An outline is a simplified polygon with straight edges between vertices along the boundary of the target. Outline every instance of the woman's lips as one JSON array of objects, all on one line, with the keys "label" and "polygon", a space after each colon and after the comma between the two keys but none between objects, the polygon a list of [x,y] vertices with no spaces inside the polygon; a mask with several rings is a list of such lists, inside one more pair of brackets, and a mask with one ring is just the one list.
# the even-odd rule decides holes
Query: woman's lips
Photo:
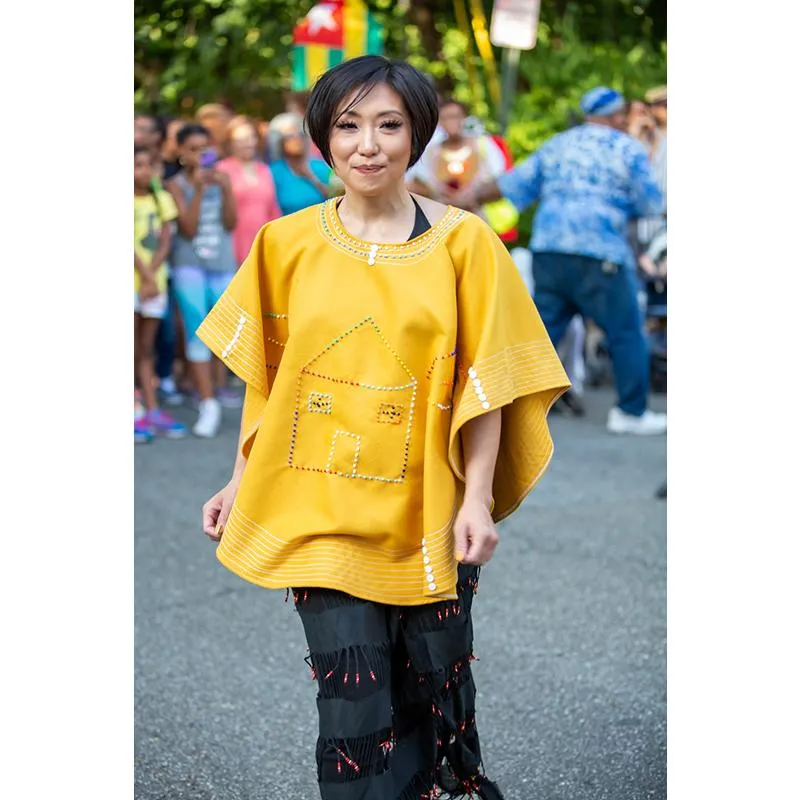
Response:
[{"label": "woman's lips", "polygon": [[373,174],[383,169],[383,165],[379,166],[361,166],[355,167],[356,170],[364,174]]}]

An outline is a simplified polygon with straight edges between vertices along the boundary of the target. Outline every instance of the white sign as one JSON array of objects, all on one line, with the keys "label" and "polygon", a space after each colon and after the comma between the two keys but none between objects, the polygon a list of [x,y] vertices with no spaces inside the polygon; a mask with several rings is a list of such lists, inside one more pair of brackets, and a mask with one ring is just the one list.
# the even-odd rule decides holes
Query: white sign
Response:
[{"label": "white sign", "polygon": [[522,50],[529,50],[535,48],[537,33],[537,28],[540,6],[540,0],[496,0],[492,14],[490,32],[490,39],[493,45],[500,47],[512,48]]}]

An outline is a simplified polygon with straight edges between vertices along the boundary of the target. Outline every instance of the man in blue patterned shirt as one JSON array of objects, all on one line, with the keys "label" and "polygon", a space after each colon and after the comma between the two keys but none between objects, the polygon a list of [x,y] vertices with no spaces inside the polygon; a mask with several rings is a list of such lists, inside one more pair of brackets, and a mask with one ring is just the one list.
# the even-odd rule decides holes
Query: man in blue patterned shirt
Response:
[{"label": "man in blue patterned shirt", "polygon": [[634,255],[628,237],[630,220],[663,213],[663,197],[655,181],[645,148],[625,132],[625,100],[619,93],[603,86],[586,93],[581,102],[586,122],[549,139],[541,148],[509,172],[450,198],[463,208],[472,208],[505,196],[521,211],[539,202],[531,243],[536,304],[553,343],[558,344],[576,312],[594,321],[605,333],[614,371],[619,404],[610,410],[607,427],[612,433],[659,434],[666,431],[666,415],[648,411],[649,357],[641,310],[638,303]]}]

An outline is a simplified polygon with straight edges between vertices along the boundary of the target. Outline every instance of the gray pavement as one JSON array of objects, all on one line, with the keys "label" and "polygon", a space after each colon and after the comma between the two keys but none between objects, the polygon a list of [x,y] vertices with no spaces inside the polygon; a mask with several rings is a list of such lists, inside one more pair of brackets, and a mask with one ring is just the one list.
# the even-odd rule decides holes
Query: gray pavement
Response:
[{"label": "gray pavement", "polygon": [[[652,497],[666,470],[666,438],[612,437],[602,426],[613,395],[603,389],[589,391],[589,415],[581,420],[551,416],[556,452],[547,474],[519,511],[500,526],[501,543],[492,562],[484,569],[474,611],[478,721],[487,772],[511,800],[660,800],[666,797],[666,506]],[[214,547],[200,531],[200,506],[229,476],[237,436],[237,412],[227,411],[221,436],[214,440],[158,441],[135,450],[135,800],[318,800],[314,771],[315,690],[303,658],[306,653],[301,624],[283,594],[254,587],[228,572],[215,560]],[[189,424],[195,416],[191,410],[179,409],[176,416]],[[665,409],[664,397],[655,396],[652,407]]]}]

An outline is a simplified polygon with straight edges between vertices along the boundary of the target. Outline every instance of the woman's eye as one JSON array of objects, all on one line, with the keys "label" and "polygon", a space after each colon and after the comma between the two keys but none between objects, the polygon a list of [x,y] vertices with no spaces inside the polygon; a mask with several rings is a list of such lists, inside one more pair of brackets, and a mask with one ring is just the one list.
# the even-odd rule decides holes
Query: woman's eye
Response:
[{"label": "woman's eye", "polygon": [[340,122],[335,125],[339,129],[347,130],[351,130],[356,128],[356,124],[353,122]]},{"label": "woman's eye", "polygon": [[402,122],[398,120],[391,120],[383,123],[381,127],[391,129],[396,129],[402,126]]}]

